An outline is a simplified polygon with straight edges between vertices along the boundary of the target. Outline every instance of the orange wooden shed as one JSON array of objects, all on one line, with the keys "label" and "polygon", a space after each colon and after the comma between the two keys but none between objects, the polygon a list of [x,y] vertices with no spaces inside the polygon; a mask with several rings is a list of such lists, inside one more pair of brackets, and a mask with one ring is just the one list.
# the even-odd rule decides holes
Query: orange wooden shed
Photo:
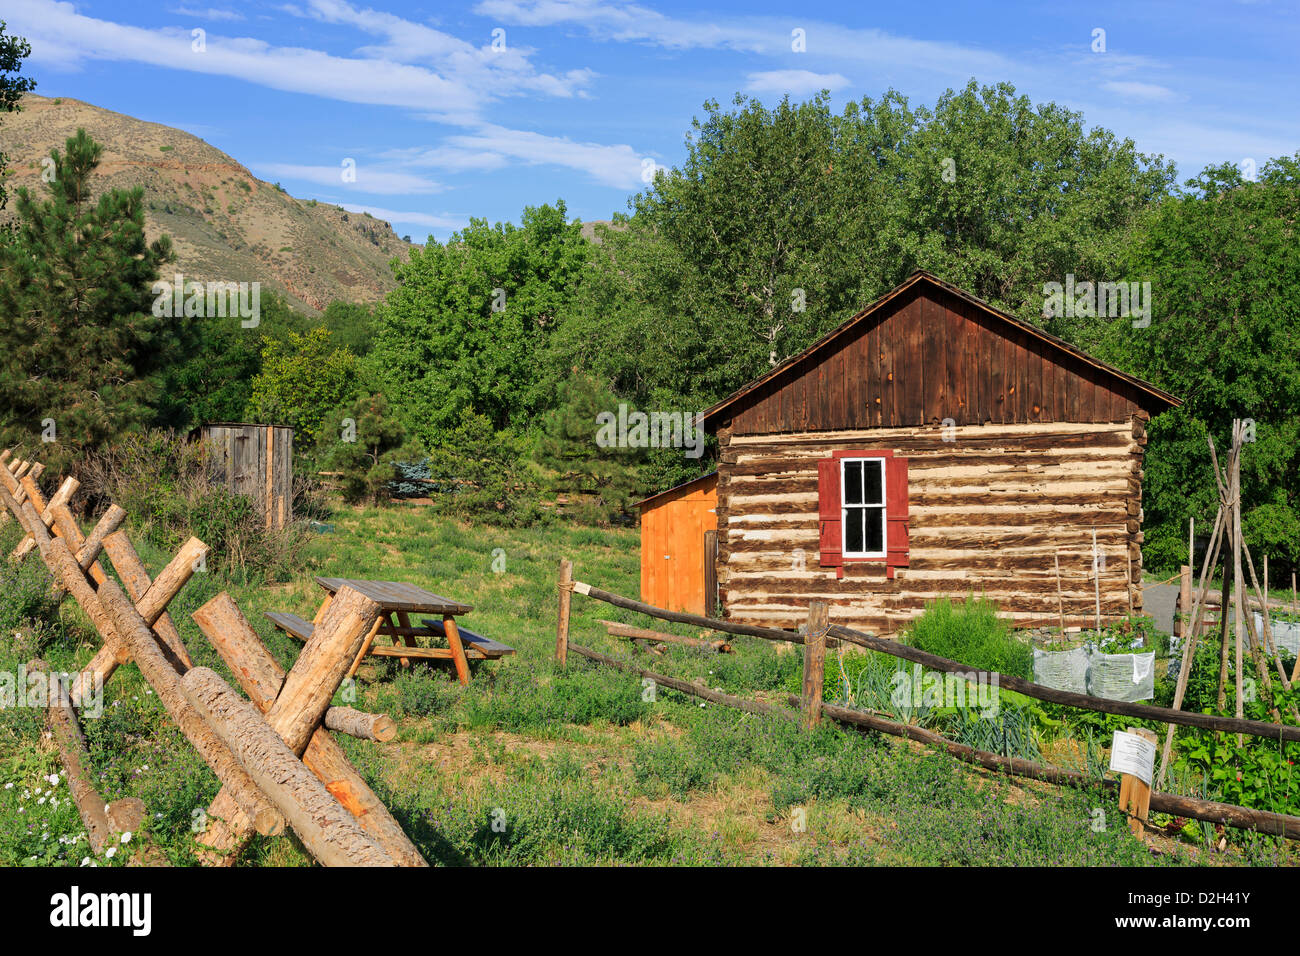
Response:
[{"label": "orange wooden shed", "polygon": [[717,501],[717,475],[715,471],[638,502],[641,519],[641,600],[657,607],[714,617],[717,598],[716,573]]}]

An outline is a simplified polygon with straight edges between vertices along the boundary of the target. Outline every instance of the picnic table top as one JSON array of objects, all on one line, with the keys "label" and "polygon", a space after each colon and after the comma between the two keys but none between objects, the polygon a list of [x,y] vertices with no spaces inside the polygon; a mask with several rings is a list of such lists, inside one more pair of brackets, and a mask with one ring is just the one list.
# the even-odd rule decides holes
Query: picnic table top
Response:
[{"label": "picnic table top", "polygon": [[384,611],[457,615],[472,612],[472,606],[456,602],[409,583],[358,579],[334,578],[317,576],[314,580],[333,595],[344,586],[351,587],[378,603]]}]

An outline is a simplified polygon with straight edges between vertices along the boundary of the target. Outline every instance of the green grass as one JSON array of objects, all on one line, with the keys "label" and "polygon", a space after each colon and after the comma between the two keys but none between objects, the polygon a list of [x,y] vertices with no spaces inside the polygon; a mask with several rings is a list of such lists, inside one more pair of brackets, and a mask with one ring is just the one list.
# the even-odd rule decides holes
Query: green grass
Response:
[{"label": "green grass", "polygon": [[[829,725],[809,734],[784,721],[753,717],[663,689],[648,700],[640,678],[572,656],[567,670],[553,664],[559,560],[571,558],[577,578],[632,597],[639,595],[639,539],[636,531],[556,525],[526,530],[473,527],[408,503],[385,508],[339,508],[330,520],[336,530],[309,541],[301,571],[284,585],[229,589],[279,663],[290,667],[301,645],[270,627],[263,612],[283,609],[311,619],[323,595],[313,575],[404,580],[473,606],[464,626],[516,647],[517,656],[472,665],[472,683],[462,688],[447,669],[376,658],[362,667],[352,706],[393,715],[400,727],[398,740],[384,745],[338,737],[351,760],[431,862],[448,865],[648,864],[657,865],[969,864],[1122,865],[1199,861],[1186,845],[1156,859],[1129,836],[1117,813],[1102,831],[1092,829],[1093,811],[1114,801],[1090,791],[1008,781],[892,738],[867,737]],[[178,865],[195,862],[192,823],[217,793],[218,782],[185,741],[133,665],[126,665],[107,683],[103,718],[84,721],[102,797],[141,796],[151,813],[144,830],[102,866],[124,864],[147,838]],[[59,771],[57,752],[41,738],[40,712],[21,708],[0,711],[0,789],[0,851],[0,864],[78,864],[88,853],[64,783],[51,787],[60,803],[36,803],[39,779]],[[574,595],[570,639],[621,659],[729,692],[779,703],[799,682],[802,655],[758,639],[735,638],[730,656],[670,645],[660,657],[606,634],[600,617],[691,636],[698,629],[656,621]],[[0,624],[33,615],[40,620],[21,641],[0,635],[0,669],[40,653],[57,669],[87,662],[99,642],[73,601],[54,614],[38,600],[43,569],[31,558],[20,570],[5,565],[0,583]],[[170,609],[195,661],[233,679],[188,615],[227,585],[210,574],[196,574]],[[307,865],[311,861],[292,836],[255,839],[245,860],[254,865]],[[893,662],[879,655],[844,654],[855,694],[888,678]],[[155,574],[170,556],[140,544],[144,564]],[[1267,840],[1247,849],[1247,859],[1272,860],[1277,845]],[[841,674],[828,660],[828,700]]]}]

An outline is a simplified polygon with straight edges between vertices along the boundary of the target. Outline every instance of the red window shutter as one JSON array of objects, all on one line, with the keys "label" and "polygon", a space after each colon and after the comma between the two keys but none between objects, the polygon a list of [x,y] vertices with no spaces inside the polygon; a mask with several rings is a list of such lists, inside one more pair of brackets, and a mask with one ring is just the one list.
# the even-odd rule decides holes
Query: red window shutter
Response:
[{"label": "red window shutter", "polygon": [[908,461],[907,457],[890,457],[885,460],[886,478],[886,509],[887,529],[886,544],[887,556],[886,561],[887,575],[892,578],[896,567],[907,567],[909,563],[909,547],[908,526],[909,518]]},{"label": "red window shutter", "polygon": [[818,486],[820,541],[820,566],[841,568],[843,564],[842,547],[842,510],[840,461],[835,457],[818,460]]}]

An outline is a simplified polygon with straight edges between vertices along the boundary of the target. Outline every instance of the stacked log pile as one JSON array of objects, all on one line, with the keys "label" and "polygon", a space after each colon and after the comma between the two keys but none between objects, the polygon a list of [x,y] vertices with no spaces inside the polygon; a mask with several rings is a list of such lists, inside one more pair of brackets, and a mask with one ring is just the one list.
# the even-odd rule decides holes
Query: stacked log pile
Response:
[{"label": "stacked log pile", "polygon": [[[324,865],[421,866],[428,865],[383,804],[348,761],[328,730],[379,741],[392,739],[396,731],[389,717],[329,705],[357,654],[378,609],[368,598],[349,588],[341,589],[293,667],[283,672],[230,596],[223,592],[192,615],[249,696],[243,697],[214,671],[194,665],[167,608],[210,553],[198,538],[189,539],[156,578],[152,580],[121,525],[127,513],[112,504],[87,536],[83,534],[68,506],[80,483],[68,476],[47,500],[37,482],[44,468],[39,463],[17,460],[8,449],[0,454],[0,516],[15,518],[26,534],[10,558],[19,561],[35,550],[53,574],[56,598],[72,597],[92,621],[104,644],[66,688],[60,683],[49,701],[49,720],[77,806],[96,850],[144,814],[138,800],[106,806],[91,784],[88,754],[77,711],[123,663],[134,662],[170,716],[221,782],[221,789],[205,816],[210,822],[197,837],[204,864],[232,865],[253,834],[276,835],[288,824],[311,854]],[[110,576],[99,562],[106,554],[118,579]],[[32,661],[30,670],[45,671],[41,661]]]}]

